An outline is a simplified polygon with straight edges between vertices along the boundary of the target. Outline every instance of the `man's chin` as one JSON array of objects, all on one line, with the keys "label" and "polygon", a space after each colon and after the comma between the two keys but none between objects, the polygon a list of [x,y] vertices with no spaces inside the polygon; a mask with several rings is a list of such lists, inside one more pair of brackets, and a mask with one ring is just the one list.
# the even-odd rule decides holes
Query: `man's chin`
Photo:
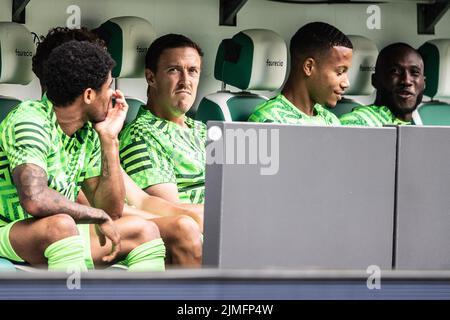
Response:
[{"label": "man's chin", "polygon": [[392,108],[391,110],[397,118],[398,117],[404,117],[404,116],[412,113],[417,107],[417,105],[413,106],[407,105],[397,105],[394,110]]},{"label": "man's chin", "polygon": [[184,114],[186,113],[192,108],[193,104],[194,103],[183,103],[183,102],[178,104],[177,109]]},{"label": "man's chin", "polygon": [[397,104],[397,110],[404,114],[413,112],[417,107],[419,105],[415,103],[413,104]]},{"label": "man's chin", "polygon": [[335,102],[326,102],[322,104],[321,105],[325,107],[330,108],[332,109],[336,107],[337,103],[337,101],[333,101]]},{"label": "man's chin", "polygon": [[99,118],[96,119],[92,119],[89,121],[93,124],[95,124],[103,122],[106,118],[106,116],[102,117],[104,118],[99,119]]}]

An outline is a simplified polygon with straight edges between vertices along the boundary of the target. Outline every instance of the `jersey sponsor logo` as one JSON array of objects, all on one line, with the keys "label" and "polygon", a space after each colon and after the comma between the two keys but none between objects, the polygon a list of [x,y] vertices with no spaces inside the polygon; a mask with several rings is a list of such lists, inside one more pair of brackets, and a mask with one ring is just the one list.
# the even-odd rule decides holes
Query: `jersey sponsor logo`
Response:
[{"label": "jersey sponsor logo", "polygon": [[266,62],[266,66],[271,67],[283,67],[284,62],[279,60],[277,61],[275,60],[271,60],[267,59]]},{"label": "jersey sponsor logo", "polygon": [[31,57],[33,55],[32,51],[20,50],[16,48],[15,51],[16,56],[23,57],[23,56],[27,56]]}]

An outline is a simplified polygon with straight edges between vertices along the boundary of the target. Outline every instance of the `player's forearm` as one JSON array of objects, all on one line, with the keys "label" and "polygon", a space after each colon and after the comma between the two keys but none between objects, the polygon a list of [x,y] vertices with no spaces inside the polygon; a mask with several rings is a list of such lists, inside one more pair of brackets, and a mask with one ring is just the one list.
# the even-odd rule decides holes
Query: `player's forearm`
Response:
[{"label": "player's forearm", "polygon": [[177,207],[172,203],[164,199],[154,196],[148,196],[141,201],[137,207],[142,210],[150,212],[159,216],[172,216],[178,214]]},{"label": "player's forearm", "polygon": [[162,216],[157,214],[156,214],[146,211],[133,207],[126,205],[124,207],[123,214],[124,216],[128,216],[132,215],[133,216],[137,216],[146,219],[150,219],[159,218]]},{"label": "player's forearm", "polygon": [[173,203],[162,198],[154,196],[146,196],[137,206],[139,209],[150,212],[157,215],[162,216],[188,215],[192,214],[194,210],[188,210],[190,209],[182,204],[177,203]]},{"label": "player's forearm", "polygon": [[182,203],[184,204],[179,204],[181,207],[197,214],[202,219],[203,219],[204,213],[204,205],[202,204],[190,204]]},{"label": "player's forearm", "polygon": [[29,195],[21,195],[21,204],[29,214],[37,218],[41,218],[51,216],[57,214],[66,214],[70,216],[78,223],[87,223],[100,224],[110,219],[110,217],[102,210],[100,210],[73,202],[53,189],[46,187],[41,190],[31,197]]},{"label": "player's forearm", "polygon": [[[150,212],[154,215],[157,215],[161,217],[168,216],[175,216],[184,215],[192,217],[199,225],[201,229],[203,226],[203,205],[198,205],[184,204],[179,203],[175,204],[173,203],[158,197],[150,196],[143,200],[139,209]],[[201,206],[201,210],[199,207]]]},{"label": "player's forearm", "polygon": [[180,204],[181,207],[191,213],[190,215],[198,224],[202,233],[203,233],[204,217],[204,205],[202,204]]},{"label": "player's forearm", "polygon": [[121,170],[120,172],[119,150],[118,152],[119,144],[118,139],[107,138],[100,136],[102,148],[102,170],[98,185],[95,192],[93,205],[97,208],[100,208],[107,212],[113,219],[119,218],[121,215],[123,210],[125,195],[125,190]]}]

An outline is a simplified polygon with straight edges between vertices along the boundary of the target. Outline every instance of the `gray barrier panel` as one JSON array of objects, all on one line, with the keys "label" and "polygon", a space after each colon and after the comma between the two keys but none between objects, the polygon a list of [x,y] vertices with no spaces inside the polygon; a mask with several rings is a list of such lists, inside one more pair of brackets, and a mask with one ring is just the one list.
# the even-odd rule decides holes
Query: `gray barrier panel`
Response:
[{"label": "gray barrier panel", "polygon": [[[203,265],[224,268],[366,268],[370,265],[377,265],[384,269],[392,268],[396,135],[396,128],[378,128],[316,127],[266,124],[210,122],[208,126],[218,126],[223,133],[222,138],[207,145],[207,159],[205,219],[205,235],[203,257]],[[258,164],[225,164],[231,149],[236,159],[238,151],[252,149],[251,143],[257,142],[255,149],[263,154],[261,146],[268,145],[275,149],[275,140],[264,143],[264,129],[269,137],[277,129],[279,136],[279,169],[276,175],[262,175],[260,170],[271,166],[262,164],[258,156]],[[240,129],[253,139],[246,139],[246,146],[238,148],[236,140],[231,135]],[[223,150],[222,163],[211,164],[213,158],[218,163]],[[220,150],[220,144],[227,146]]]},{"label": "gray barrier panel", "polygon": [[450,127],[411,127],[399,127],[398,154],[397,209],[396,232],[397,237],[396,246],[396,269],[450,269]]}]

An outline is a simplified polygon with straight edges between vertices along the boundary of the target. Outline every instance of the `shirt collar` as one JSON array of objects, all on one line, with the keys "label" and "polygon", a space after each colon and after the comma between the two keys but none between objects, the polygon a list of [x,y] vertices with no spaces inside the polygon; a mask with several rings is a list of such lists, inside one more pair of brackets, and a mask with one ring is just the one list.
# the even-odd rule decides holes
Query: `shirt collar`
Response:
[{"label": "shirt collar", "polygon": [[[155,115],[148,109],[147,109],[146,105],[141,105],[137,115],[136,118],[140,116],[146,117],[144,118],[148,121],[149,121],[153,119],[155,120],[167,122],[169,125],[178,127],[176,128],[185,129],[168,120],[160,118]],[[192,119],[185,115],[184,118],[184,123],[191,129],[193,128],[195,124],[193,119]]]},{"label": "shirt collar", "polygon": [[320,104],[316,103],[313,108],[315,114],[312,116],[306,114],[299,109],[291,102],[281,93],[275,98],[277,99],[281,99],[285,105],[289,106],[292,110],[294,112],[302,116],[303,117],[309,117],[309,118],[317,116],[321,116],[324,114],[324,110],[325,110]]},{"label": "shirt collar", "polygon": [[392,119],[392,123],[395,125],[409,125],[413,122],[409,121],[405,121],[398,118],[397,118],[389,108],[385,106],[381,106],[380,109],[381,107],[384,111],[385,112],[390,115],[391,119]]}]

